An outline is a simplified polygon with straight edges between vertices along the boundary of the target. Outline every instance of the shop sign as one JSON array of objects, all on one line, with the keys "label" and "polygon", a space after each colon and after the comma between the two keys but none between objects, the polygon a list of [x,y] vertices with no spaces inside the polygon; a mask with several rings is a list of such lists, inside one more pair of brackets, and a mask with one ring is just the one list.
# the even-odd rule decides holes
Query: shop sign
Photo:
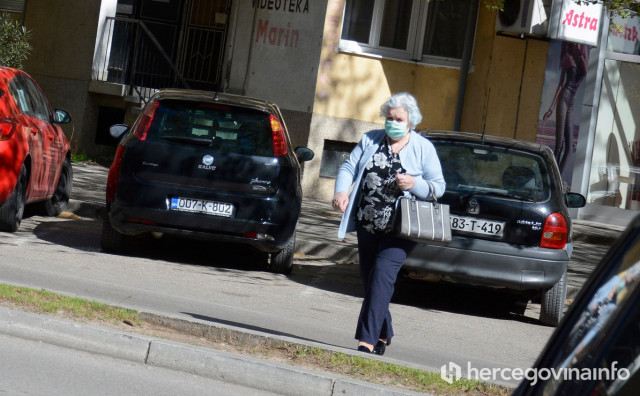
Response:
[{"label": "shop sign", "polygon": [[583,2],[579,3],[578,0],[563,0],[560,13],[556,16],[558,17],[557,30],[549,32],[549,36],[556,39],[586,44],[593,46],[597,46],[602,19],[602,3],[589,3]]},{"label": "shop sign", "polygon": [[613,18],[611,23],[616,25],[609,33],[607,50],[613,52],[636,55],[640,55],[640,17],[630,17],[624,18],[617,16]]}]

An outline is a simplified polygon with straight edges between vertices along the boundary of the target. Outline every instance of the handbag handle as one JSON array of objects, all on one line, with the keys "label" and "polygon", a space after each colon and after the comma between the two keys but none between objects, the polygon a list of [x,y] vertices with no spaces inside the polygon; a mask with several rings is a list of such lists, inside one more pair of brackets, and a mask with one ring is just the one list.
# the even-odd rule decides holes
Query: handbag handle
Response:
[{"label": "handbag handle", "polygon": [[432,182],[427,180],[428,181],[426,181],[429,186],[430,190],[430,193],[428,197],[426,198],[431,198],[437,205],[438,201],[437,198],[436,198],[434,190],[434,186]]}]

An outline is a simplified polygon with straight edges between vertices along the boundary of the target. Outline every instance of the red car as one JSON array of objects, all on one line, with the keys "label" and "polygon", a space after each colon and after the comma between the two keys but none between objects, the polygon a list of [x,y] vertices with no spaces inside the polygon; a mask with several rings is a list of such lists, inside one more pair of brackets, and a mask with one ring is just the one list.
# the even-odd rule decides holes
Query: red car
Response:
[{"label": "red car", "polygon": [[70,156],[70,145],[59,124],[71,122],[71,117],[66,111],[57,109],[53,111],[38,84],[24,71],[0,66],[0,231],[16,232],[20,224],[26,204],[37,203],[42,213],[51,216],[56,216],[66,208],[72,188],[72,179],[73,175]]}]

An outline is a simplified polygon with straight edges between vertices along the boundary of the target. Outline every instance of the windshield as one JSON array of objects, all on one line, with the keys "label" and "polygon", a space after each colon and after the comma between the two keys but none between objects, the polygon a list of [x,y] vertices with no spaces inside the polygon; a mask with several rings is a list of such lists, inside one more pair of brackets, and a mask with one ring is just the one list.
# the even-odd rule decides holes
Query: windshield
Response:
[{"label": "windshield", "polygon": [[437,150],[447,185],[447,191],[466,194],[481,193],[510,197],[532,201],[543,201],[549,198],[549,181],[548,170],[543,158],[533,153],[513,149],[508,147],[468,142],[434,140],[433,142]]},{"label": "windshield", "polygon": [[179,100],[162,100],[159,104],[149,130],[147,139],[151,141],[169,141],[180,144],[203,145],[210,145],[214,151],[261,156],[273,156],[273,146],[269,115],[261,111],[239,107],[209,103],[192,102]]}]

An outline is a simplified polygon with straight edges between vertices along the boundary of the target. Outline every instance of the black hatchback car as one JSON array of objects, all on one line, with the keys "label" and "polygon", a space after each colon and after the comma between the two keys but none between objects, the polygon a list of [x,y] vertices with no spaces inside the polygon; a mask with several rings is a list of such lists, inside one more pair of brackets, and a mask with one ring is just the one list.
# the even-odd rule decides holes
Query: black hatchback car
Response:
[{"label": "black hatchback car", "polygon": [[478,286],[510,290],[528,299],[541,299],[541,323],[557,325],[563,313],[566,294],[566,278],[567,266],[572,254],[571,225],[568,209],[585,206],[585,197],[579,194],[564,191],[560,173],[551,149],[544,145],[504,138],[461,132],[429,131],[421,133],[435,145],[441,162],[446,183],[446,191],[439,201],[450,205],[452,238],[450,243],[419,244],[404,264],[409,277],[431,280],[439,280]]},{"label": "black hatchback car", "polygon": [[108,175],[106,205],[101,243],[103,251],[118,252],[131,242],[131,236],[149,234],[159,237],[165,234],[214,241],[244,244],[270,255],[270,269],[278,273],[289,273],[292,267],[296,228],[302,201],[300,161],[312,160],[314,152],[304,147],[293,148],[281,113],[277,105],[261,100],[212,92],[184,90],[161,90],[151,98],[131,128],[124,125],[111,126],[111,132],[114,137],[122,136]]}]

